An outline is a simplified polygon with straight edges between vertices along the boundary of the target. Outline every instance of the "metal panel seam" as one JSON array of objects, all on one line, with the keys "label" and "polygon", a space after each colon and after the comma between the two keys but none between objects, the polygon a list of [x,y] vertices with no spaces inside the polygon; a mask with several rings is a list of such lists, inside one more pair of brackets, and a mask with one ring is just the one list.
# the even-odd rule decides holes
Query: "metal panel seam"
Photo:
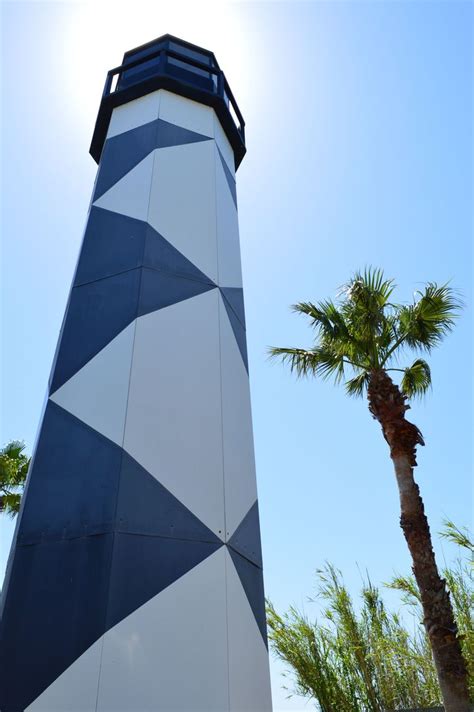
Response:
[{"label": "metal panel seam", "polygon": [[[221,336],[221,304],[220,306],[221,294],[220,289],[217,289],[217,304],[218,326],[219,350],[220,399],[221,415],[221,432],[222,454],[222,469],[224,504],[224,537],[226,542],[228,536],[226,516],[226,494],[225,471],[224,438],[224,420],[223,399],[222,376],[222,359]],[[225,563],[224,567],[225,581],[225,604],[226,626],[227,666],[227,678],[228,708],[230,712],[230,663],[229,640],[229,624],[227,574],[227,550],[224,557]],[[214,188],[216,236],[217,276],[217,282],[220,283],[219,264],[219,242],[218,231],[217,208],[217,175],[216,164],[217,158],[216,154],[217,148],[217,144],[214,137]]]}]

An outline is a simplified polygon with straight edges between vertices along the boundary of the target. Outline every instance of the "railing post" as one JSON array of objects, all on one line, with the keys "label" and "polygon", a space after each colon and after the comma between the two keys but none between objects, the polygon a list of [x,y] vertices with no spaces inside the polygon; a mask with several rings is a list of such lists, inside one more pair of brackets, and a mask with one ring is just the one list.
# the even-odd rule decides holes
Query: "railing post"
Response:
[{"label": "railing post", "polygon": [[166,49],[160,50],[159,59],[158,71],[160,74],[164,74],[166,69],[166,63],[167,59],[166,54]]},{"label": "railing post", "polygon": [[217,93],[220,97],[224,98],[224,75],[222,71],[220,71],[218,75],[217,89]]},{"label": "railing post", "polygon": [[103,92],[103,97],[107,97],[110,93],[112,82],[112,75],[110,71],[107,74]]}]

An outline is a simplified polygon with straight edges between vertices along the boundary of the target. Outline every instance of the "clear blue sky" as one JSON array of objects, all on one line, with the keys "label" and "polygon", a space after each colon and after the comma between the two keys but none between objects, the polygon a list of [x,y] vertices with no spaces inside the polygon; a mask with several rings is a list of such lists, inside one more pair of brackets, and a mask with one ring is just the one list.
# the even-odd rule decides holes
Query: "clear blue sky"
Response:
[{"label": "clear blue sky", "polygon": [[[280,610],[292,603],[303,605],[314,589],[314,569],[328,559],[342,569],[353,593],[361,583],[358,566],[369,569],[374,583],[389,579],[394,571],[409,571],[409,559],[398,523],[398,498],[386,445],[364,402],[347,400],[344,393],[327,384],[297,381],[283,368],[266,360],[267,345],[309,345],[310,333],[303,320],[290,313],[288,306],[296,301],[333,296],[352,271],[370,263],[384,268],[399,283],[399,299],[408,299],[424,280],[451,281],[471,304],[472,262],[473,114],[472,110],[473,6],[470,2],[276,2],[160,7],[161,3],[2,2],[3,59],[2,100],[3,373],[1,442],[22,437],[32,449],[55,345],[78,252],[96,168],[88,150],[106,70],[121,63],[122,52],[168,31],[214,50],[246,117],[248,153],[237,175],[257,463],[267,592]],[[439,531],[444,515],[469,526],[472,514],[472,378],[471,321],[468,307],[454,334],[432,358],[434,389],[424,403],[414,405],[411,415],[424,433],[427,445],[420,453],[417,473],[433,532]],[[286,701],[278,666],[274,666],[274,710],[303,710],[302,700]],[[7,557],[12,526],[0,517],[0,577]],[[438,556],[450,559],[457,551],[437,544]]]}]

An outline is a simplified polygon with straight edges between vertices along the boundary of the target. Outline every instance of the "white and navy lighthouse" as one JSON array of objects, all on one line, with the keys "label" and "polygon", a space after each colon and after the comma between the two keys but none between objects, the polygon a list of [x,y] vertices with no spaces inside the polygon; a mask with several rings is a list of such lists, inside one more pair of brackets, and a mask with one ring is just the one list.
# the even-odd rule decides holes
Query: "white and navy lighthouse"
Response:
[{"label": "white and navy lighthouse", "polygon": [[47,399],[10,557],[1,602],[0,639],[0,711],[6,712],[268,712],[271,708],[258,509],[253,447],[235,180],[235,172],[245,153],[244,122],[228,84],[212,53],[168,35],[126,53],[122,66],[109,71],[90,150],[99,166],[83,241],[54,360]]}]

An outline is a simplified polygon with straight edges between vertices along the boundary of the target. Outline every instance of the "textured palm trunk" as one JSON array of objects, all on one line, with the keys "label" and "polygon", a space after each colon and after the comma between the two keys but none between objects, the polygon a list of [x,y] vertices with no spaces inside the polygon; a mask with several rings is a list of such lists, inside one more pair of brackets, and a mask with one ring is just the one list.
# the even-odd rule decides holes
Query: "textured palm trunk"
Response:
[{"label": "textured palm trunk", "polygon": [[444,581],[439,574],[434,555],[429,527],[419,489],[414,480],[413,469],[416,464],[416,446],[425,444],[417,427],[405,419],[405,413],[409,406],[405,404],[406,399],[384,370],[373,372],[370,377],[368,392],[369,409],[373,416],[381,425],[384,436],[389,445],[399,490],[401,511],[400,523],[412,557],[413,571],[420,593],[424,616],[424,623],[430,642],[446,712],[469,712],[470,708],[467,681],[467,669],[463,658],[450,598]]}]

